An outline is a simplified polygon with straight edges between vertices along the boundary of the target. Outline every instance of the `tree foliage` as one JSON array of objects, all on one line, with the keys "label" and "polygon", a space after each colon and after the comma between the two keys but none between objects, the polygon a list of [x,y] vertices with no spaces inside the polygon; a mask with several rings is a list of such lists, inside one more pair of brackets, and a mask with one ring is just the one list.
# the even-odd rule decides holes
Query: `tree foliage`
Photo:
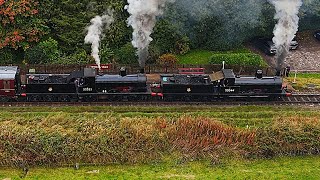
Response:
[{"label": "tree foliage", "polygon": [[177,57],[175,55],[169,53],[161,55],[157,61],[157,63],[161,65],[170,66],[175,65],[178,61]]},{"label": "tree foliage", "polygon": [[[83,63],[93,61],[90,57],[91,49],[90,45],[83,44],[86,33],[86,27],[90,24],[90,20],[97,15],[103,15],[108,8],[113,9],[115,21],[105,33],[101,41],[101,61],[110,63],[114,60],[120,63],[137,63],[137,58],[135,54],[135,50],[130,44],[132,37],[132,28],[128,27],[126,21],[129,15],[124,8],[128,0],[84,0],[80,1],[76,0],[0,0],[0,48],[2,56],[0,63],[21,62],[26,59],[30,63]],[[154,63],[162,55],[167,53],[180,54],[185,54],[191,49],[226,50],[239,47],[245,42],[256,36],[271,36],[275,24],[274,15],[274,7],[265,0],[177,0],[168,6],[163,17],[159,17],[152,36],[153,40],[149,48],[150,57],[148,63]],[[301,30],[320,28],[320,1],[312,0],[303,0],[304,4],[300,12],[301,21],[300,26]],[[44,49],[53,45],[52,53]]]},{"label": "tree foliage", "polygon": [[38,1],[34,0],[0,0],[0,49],[6,47],[17,49],[21,47],[25,49],[29,48],[31,43],[40,41],[42,35],[46,33],[46,28],[43,21],[39,18],[38,11]]}]

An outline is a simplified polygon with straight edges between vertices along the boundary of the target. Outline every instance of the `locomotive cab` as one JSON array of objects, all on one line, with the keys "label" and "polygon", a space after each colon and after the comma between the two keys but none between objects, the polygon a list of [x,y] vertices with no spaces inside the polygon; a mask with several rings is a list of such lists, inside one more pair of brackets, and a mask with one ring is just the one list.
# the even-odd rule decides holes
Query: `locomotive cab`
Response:
[{"label": "locomotive cab", "polygon": [[231,94],[235,94],[239,93],[240,86],[235,85],[236,77],[232,69],[222,69],[221,71],[211,74],[210,77],[217,90],[221,96],[228,96]]}]

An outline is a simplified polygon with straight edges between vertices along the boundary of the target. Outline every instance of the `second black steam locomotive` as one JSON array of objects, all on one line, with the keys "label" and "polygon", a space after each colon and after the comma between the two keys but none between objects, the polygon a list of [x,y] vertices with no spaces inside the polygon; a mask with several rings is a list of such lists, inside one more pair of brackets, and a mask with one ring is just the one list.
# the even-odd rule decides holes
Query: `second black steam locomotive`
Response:
[{"label": "second black steam locomotive", "polygon": [[[285,90],[282,84],[282,79],[276,76],[272,77],[262,77],[262,71],[257,71],[256,76],[250,77],[244,77],[236,76],[231,69],[223,69],[218,72],[210,74],[166,74],[160,75],[160,82],[156,83],[148,84],[146,75],[142,73],[128,75],[123,67],[118,75],[102,74],[97,74],[95,69],[89,68],[67,74],[27,74],[25,82],[21,84],[18,67],[0,67],[0,100],[5,101],[14,100],[36,102],[58,102],[81,101],[89,102],[100,101],[144,101],[155,100],[178,101],[210,101],[219,98],[254,97],[267,97],[276,98],[289,95]],[[13,86],[7,85],[9,83]]]}]

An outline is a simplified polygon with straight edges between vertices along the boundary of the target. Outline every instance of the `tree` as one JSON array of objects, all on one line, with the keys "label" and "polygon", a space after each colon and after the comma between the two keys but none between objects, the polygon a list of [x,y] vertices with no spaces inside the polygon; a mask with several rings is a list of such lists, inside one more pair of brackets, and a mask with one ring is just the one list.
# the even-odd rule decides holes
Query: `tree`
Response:
[{"label": "tree", "polygon": [[59,1],[45,0],[40,1],[40,9],[42,13],[43,19],[45,19],[51,31],[50,36],[58,41],[61,49],[67,55],[71,54],[78,49],[86,49],[87,53],[90,54],[90,45],[84,45],[84,38],[86,34],[86,27],[90,24],[90,20],[97,15],[103,15],[108,8],[114,9],[114,18],[116,19],[109,30],[104,32],[104,37],[101,42],[104,43],[108,43],[110,48],[120,48],[128,42],[130,41],[131,34],[130,30],[126,25],[127,14],[124,9],[124,5],[126,4],[126,0],[107,0],[97,1],[85,0],[81,1],[75,0],[61,0]]},{"label": "tree", "polygon": [[0,49],[5,48],[3,47],[8,47],[16,49],[20,48],[27,49],[32,45],[32,43],[40,41],[41,36],[45,34],[47,29],[44,25],[44,22],[39,18],[38,13],[38,1],[34,0],[11,0],[3,1],[5,0],[0,0]]}]

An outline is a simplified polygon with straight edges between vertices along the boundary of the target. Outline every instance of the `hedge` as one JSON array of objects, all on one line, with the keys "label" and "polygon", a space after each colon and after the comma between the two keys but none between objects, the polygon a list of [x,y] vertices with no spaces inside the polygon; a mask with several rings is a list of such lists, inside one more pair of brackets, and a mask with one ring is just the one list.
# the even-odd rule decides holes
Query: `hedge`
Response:
[{"label": "hedge", "polygon": [[24,165],[31,166],[38,165],[51,166],[80,163],[98,164],[121,163],[142,163],[161,160],[165,155],[176,155],[178,159],[189,161],[200,159],[209,159],[218,163],[221,158],[237,157],[262,158],[277,156],[316,155],[320,155],[320,123],[319,118],[315,117],[294,116],[290,117],[277,117],[270,126],[252,129],[243,129],[231,126],[211,118],[183,116],[174,118],[122,117],[114,117],[109,114],[98,114],[92,113],[76,114],[75,113],[29,113],[26,117],[18,116],[0,121],[0,166],[19,166]]}]

